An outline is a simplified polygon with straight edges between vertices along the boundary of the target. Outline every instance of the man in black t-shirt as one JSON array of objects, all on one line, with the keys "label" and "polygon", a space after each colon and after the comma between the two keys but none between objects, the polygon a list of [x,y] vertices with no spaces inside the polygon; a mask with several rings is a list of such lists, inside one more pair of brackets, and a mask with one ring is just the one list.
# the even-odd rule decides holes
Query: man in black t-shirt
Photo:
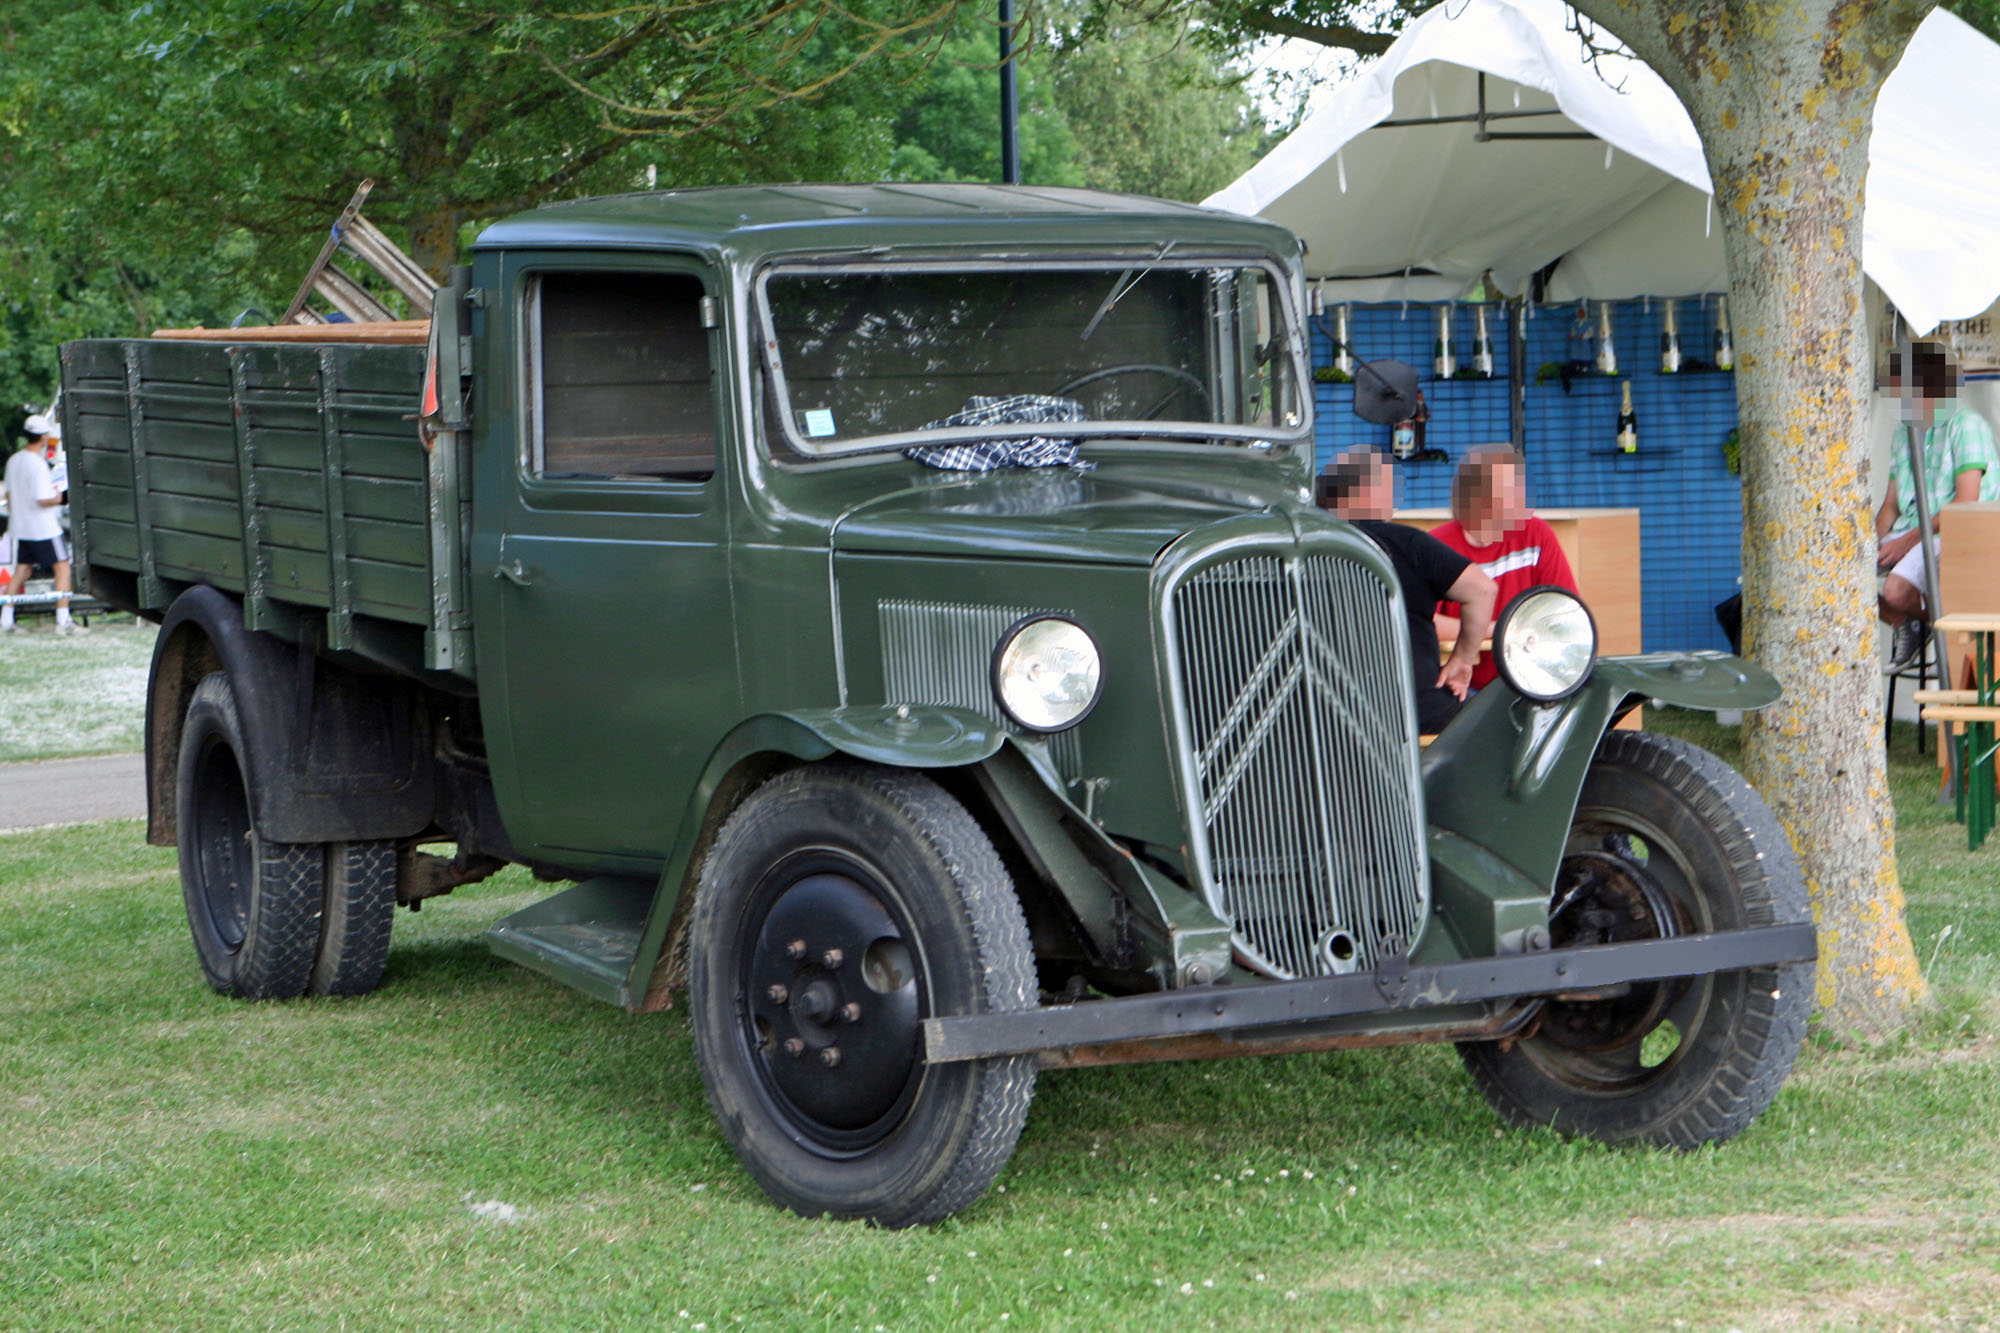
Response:
[{"label": "man in black t-shirt", "polygon": [[[1451,720],[1468,694],[1472,671],[1491,626],[1498,587],[1482,568],[1423,531],[1389,521],[1393,508],[1393,480],[1388,461],[1379,452],[1358,450],[1345,452],[1317,478],[1316,503],[1349,522],[1383,549],[1394,569],[1402,591],[1408,624],[1419,730],[1433,734]],[[1451,655],[1433,677],[1430,672],[1442,656],[1433,617],[1439,601],[1457,601],[1462,607],[1460,634]]]}]

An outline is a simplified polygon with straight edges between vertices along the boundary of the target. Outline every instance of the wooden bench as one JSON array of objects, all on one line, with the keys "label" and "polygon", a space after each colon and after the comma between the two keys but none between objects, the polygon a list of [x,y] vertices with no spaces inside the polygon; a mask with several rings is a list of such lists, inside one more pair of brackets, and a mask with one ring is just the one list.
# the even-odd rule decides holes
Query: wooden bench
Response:
[{"label": "wooden bench", "polygon": [[[1996,725],[2000,725],[2000,704],[1978,704],[1976,690],[1934,690],[1918,692],[1922,720],[1948,726],[1960,749],[1960,777],[1955,798],[1956,815],[1967,827],[1969,849],[1976,851],[1994,826],[1996,801],[1994,762]],[[1923,695],[1937,696],[1940,702],[1924,702]]]}]

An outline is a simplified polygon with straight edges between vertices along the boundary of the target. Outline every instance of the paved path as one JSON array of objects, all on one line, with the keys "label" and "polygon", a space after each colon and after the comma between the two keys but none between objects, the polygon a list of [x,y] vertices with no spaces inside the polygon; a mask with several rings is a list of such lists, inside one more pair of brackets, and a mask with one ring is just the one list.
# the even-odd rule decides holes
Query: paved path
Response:
[{"label": "paved path", "polygon": [[146,812],[143,755],[131,754],[0,764],[0,830],[118,818],[143,818]]}]

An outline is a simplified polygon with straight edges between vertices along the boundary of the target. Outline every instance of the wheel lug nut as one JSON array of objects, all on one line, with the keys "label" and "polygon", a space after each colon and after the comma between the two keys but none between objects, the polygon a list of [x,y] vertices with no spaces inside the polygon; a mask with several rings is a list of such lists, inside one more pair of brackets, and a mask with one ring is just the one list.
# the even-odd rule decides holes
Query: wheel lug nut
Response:
[{"label": "wheel lug nut", "polygon": [[807,947],[803,939],[795,939],[786,946],[787,955],[795,960],[804,958],[807,952]]},{"label": "wheel lug nut", "polygon": [[844,951],[838,948],[833,948],[826,951],[822,956],[822,961],[825,967],[831,970],[839,967],[844,960]]},{"label": "wheel lug nut", "polygon": [[830,1046],[820,1051],[820,1059],[822,1064],[829,1069],[838,1067],[841,1062],[841,1053],[838,1047]]},{"label": "wheel lug nut", "polygon": [[802,1057],[805,1047],[803,1040],[797,1037],[786,1039],[783,1047],[786,1054],[794,1058]]},{"label": "wheel lug nut", "polygon": [[783,1004],[789,999],[789,990],[783,983],[775,983],[768,987],[767,996],[773,1003]]},{"label": "wheel lug nut", "polygon": [[856,1002],[848,1002],[842,1006],[841,1013],[843,1020],[849,1023],[855,1023],[859,1021],[861,1016],[861,1006]]}]

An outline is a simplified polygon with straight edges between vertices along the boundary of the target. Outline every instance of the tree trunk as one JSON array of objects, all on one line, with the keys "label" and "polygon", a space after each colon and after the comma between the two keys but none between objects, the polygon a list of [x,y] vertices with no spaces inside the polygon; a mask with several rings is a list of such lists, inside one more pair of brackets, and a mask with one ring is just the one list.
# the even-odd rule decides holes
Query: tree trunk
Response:
[{"label": "tree trunk", "polygon": [[1704,144],[1729,259],[1744,478],[1743,584],[1746,653],[1784,682],[1785,696],[1746,725],[1746,770],[1791,834],[1809,885],[1821,943],[1816,994],[1821,1023],[1838,1034],[1876,1037],[1895,1031],[1927,994],[1905,921],[1880,730],[1881,684],[1876,658],[1874,555],[1866,426],[1871,375],[1863,307],[1861,199],[1875,96],[1929,5],[1926,0],[1668,5],[1638,0],[1588,0],[1585,6],[1666,79],[1689,109]]}]

